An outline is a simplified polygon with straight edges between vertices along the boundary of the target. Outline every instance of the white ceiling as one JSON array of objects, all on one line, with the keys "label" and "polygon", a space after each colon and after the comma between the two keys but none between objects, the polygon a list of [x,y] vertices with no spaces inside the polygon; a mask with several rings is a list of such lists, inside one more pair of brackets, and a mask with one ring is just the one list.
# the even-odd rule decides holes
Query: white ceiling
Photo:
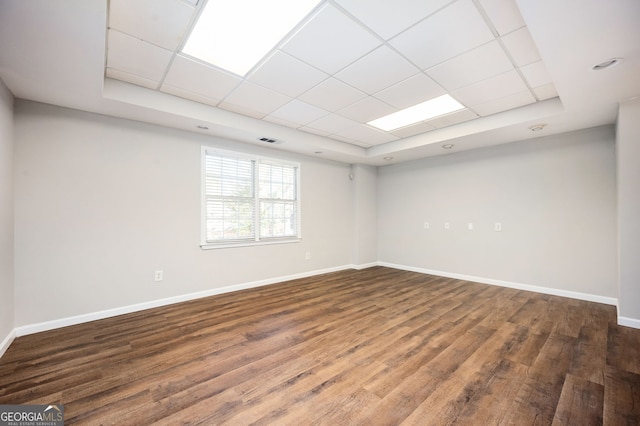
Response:
[{"label": "white ceiling", "polygon": [[[198,132],[255,144],[264,136],[281,142],[271,147],[350,163],[385,164],[498,144],[615,122],[618,103],[640,94],[640,3],[636,0],[419,0],[325,0],[244,78],[190,58],[180,50],[205,1],[187,0],[0,0],[0,76],[16,97]],[[368,121],[438,96],[448,92],[467,108],[459,112],[386,133],[367,125]],[[610,69],[594,72],[590,66],[613,57],[624,57],[622,63]],[[531,133],[529,126],[540,123],[547,124],[542,131]],[[442,144],[455,144],[452,150],[442,150]]]}]

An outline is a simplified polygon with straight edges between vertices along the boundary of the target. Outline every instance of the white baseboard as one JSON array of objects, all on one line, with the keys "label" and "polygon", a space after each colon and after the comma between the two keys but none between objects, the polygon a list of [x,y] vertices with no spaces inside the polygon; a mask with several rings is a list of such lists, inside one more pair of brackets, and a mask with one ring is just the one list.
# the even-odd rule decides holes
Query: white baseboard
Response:
[{"label": "white baseboard", "polygon": [[355,265],[351,265],[351,267],[352,269],[361,270],[373,267],[378,266],[378,262],[371,262],[371,263]]},{"label": "white baseboard", "polygon": [[335,267],[257,281],[233,285],[161,299],[90,313],[22,326],[15,328],[14,335],[18,337],[68,326],[102,319],[158,307],[220,294],[263,286],[333,272],[350,269],[354,269],[355,265],[345,265],[343,266]]},{"label": "white baseboard", "polygon": [[413,267],[383,262],[378,262],[378,265],[398,269],[451,278],[510,288],[535,292],[571,298],[617,306],[618,302],[616,298],[607,297],[596,295],[538,286],[486,278],[459,274]]},{"label": "white baseboard", "polygon": [[12,331],[0,342],[0,358],[2,357],[13,341],[15,339],[16,335],[15,328],[14,330],[10,330]]},{"label": "white baseboard", "polygon": [[[385,262],[374,262],[369,264],[353,265],[346,265],[257,281],[233,285],[161,299],[95,312],[17,327],[0,343],[0,357],[4,353],[14,339],[16,337],[97,320],[153,308],[225,293],[252,288],[349,269],[355,269],[360,270],[375,266],[381,266],[439,276],[517,289],[542,293],[607,304],[617,306],[617,299],[595,295],[536,286],[446,272],[413,267]],[[640,329],[640,320],[630,318],[618,317],[618,324]]]},{"label": "white baseboard", "polygon": [[620,325],[638,329],[640,329],[640,319],[636,319],[632,318],[618,316],[618,324]]}]

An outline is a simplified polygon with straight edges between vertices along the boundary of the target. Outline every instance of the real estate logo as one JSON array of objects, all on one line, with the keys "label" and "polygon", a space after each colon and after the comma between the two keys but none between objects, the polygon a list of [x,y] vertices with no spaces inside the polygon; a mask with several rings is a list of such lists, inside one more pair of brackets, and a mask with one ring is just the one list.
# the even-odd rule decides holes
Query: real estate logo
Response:
[{"label": "real estate logo", "polygon": [[60,404],[58,405],[0,405],[0,426],[64,426],[64,406]]}]

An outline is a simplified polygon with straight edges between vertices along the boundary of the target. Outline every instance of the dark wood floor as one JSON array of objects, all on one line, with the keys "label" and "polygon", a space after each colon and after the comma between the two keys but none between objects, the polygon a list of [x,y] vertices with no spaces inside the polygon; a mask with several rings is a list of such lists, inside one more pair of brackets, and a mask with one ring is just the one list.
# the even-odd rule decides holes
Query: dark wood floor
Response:
[{"label": "dark wood floor", "polygon": [[345,271],[207,298],[17,338],[0,360],[0,404],[63,403],[67,424],[106,424],[129,425],[159,424],[392,425],[491,424],[640,425],[640,330],[617,326],[615,308],[606,305],[377,267],[361,271]]}]

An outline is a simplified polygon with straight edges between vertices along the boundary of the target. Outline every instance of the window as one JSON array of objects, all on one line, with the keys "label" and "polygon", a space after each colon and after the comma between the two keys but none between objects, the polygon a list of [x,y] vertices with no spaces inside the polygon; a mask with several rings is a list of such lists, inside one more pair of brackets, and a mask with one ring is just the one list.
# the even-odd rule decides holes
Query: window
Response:
[{"label": "window", "polygon": [[215,248],[242,245],[274,243],[298,241],[300,237],[299,169],[299,164],[203,147],[203,225],[202,248]]}]

